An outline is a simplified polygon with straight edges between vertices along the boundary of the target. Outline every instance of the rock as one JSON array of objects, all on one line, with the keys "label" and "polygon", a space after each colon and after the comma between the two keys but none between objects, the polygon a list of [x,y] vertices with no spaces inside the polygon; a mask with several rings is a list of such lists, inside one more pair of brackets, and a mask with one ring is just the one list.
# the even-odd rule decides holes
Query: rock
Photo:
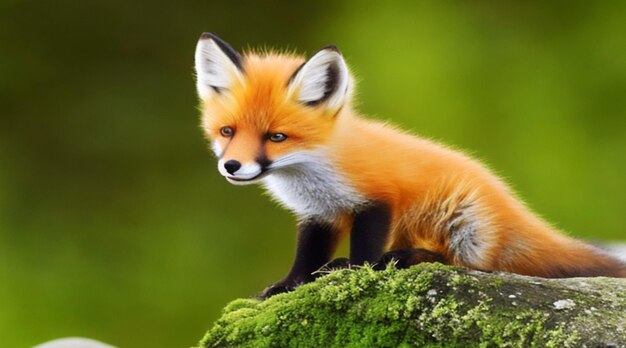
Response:
[{"label": "rock", "polygon": [[277,295],[267,300],[243,299],[236,300],[227,305],[222,315],[201,341],[199,347],[338,347],[484,346],[541,347],[626,347],[626,279],[597,278],[545,279],[505,273],[486,273],[436,264],[421,264],[402,271],[391,268],[376,272],[369,267],[336,271],[313,282],[299,287],[294,292]]}]

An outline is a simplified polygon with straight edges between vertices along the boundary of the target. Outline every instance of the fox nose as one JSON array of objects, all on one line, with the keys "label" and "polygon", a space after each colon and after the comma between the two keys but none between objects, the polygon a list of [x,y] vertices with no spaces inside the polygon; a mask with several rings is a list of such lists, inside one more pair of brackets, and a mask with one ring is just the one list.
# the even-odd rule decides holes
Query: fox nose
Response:
[{"label": "fox nose", "polygon": [[241,163],[238,161],[234,160],[230,160],[226,162],[225,161],[224,166],[225,170],[230,174],[234,174],[237,170],[241,168]]}]

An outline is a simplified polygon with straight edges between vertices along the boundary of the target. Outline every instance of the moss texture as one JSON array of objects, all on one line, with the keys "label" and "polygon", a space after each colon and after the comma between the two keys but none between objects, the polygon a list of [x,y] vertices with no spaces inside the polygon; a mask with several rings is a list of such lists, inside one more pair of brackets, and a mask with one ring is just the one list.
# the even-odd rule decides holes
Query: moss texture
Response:
[{"label": "moss texture", "polygon": [[626,279],[594,278],[564,279],[560,280],[536,278],[501,273],[490,274],[435,264],[421,264],[405,270],[396,270],[390,267],[383,271],[375,271],[368,267],[333,272],[290,293],[277,295],[265,301],[250,299],[238,299],[227,305],[222,316],[200,342],[199,347],[449,347],[580,347],[626,347]]}]

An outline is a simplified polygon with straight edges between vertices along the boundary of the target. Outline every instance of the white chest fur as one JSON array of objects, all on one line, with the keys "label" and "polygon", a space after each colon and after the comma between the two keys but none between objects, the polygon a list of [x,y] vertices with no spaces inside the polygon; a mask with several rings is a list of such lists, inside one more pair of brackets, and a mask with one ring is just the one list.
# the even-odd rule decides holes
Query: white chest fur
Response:
[{"label": "white chest fur", "polygon": [[[263,180],[267,190],[282,204],[302,217],[316,217],[329,218],[342,211],[355,210],[365,202],[364,198],[348,185],[344,177],[330,163],[318,156],[302,153],[297,155],[297,160],[293,154],[289,160],[289,164],[275,170]],[[275,162],[280,166],[281,160]]]}]

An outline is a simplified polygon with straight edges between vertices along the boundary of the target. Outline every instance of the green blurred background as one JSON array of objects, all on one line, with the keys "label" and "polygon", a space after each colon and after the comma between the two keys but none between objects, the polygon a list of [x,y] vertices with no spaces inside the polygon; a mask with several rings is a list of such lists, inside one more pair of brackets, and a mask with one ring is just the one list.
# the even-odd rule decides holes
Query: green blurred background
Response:
[{"label": "green blurred background", "polygon": [[220,177],[200,130],[192,70],[194,47],[201,31],[213,31],[237,48],[260,47],[286,48],[309,54],[329,42],[339,46],[358,78],[361,111],[471,152],[507,179],[534,210],[571,234],[594,240],[625,240],[626,176],[626,7],[625,1],[579,2],[446,2],[388,2],[358,1],[307,2],[267,1],[174,2],[126,1],[29,1],[5,0],[0,3],[0,338],[4,347],[23,347],[68,334],[86,336],[124,347],[182,347],[195,344],[230,299],[251,295],[286,274],[294,253],[294,218],[262,196],[260,188],[231,186]]}]

